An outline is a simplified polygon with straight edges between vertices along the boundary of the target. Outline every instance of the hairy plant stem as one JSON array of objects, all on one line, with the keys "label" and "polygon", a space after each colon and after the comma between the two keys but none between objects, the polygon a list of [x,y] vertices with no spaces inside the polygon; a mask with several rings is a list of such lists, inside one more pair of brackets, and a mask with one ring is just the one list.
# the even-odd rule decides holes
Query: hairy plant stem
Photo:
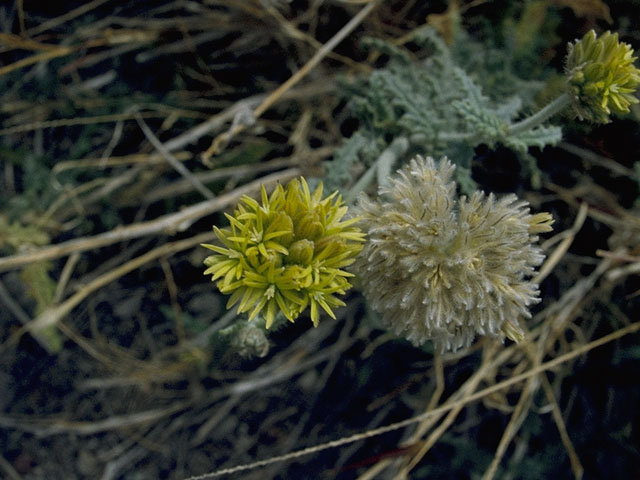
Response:
[{"label": "hairy plant stem", "polygon": [[520,121],[510,125],[507,130],[507,136],[520,134],[540,125],[546,121],[551,117],[559,113],[571,104],[571,97],[566,93],[561,94],[561,95],[534,114]]},{"label": "hairy plant stem", "polygon": [[[540,125],[569,106],[571,102],[571,98],[567,93],[563,93],[536,113],[518,122],[512,124],[507,127],[504,137],[508,137],[522,133]],[[478,132],[442,132],[437,135],[438,140],[446,142],[452,142],[471,141],[479,138]]]}]

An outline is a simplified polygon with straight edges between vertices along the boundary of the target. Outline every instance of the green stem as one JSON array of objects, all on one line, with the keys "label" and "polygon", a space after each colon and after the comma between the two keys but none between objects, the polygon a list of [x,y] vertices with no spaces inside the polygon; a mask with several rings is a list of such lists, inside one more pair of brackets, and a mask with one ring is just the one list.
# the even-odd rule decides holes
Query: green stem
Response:
[{"label": "green stem", "polygon": [[534,114],[518,122],[513,124],[508,127],[507,136],[520,134],[540,125],[553,116],[559,113],[571,104],[571,97],[566,93],[561,94],[561,95]]}]

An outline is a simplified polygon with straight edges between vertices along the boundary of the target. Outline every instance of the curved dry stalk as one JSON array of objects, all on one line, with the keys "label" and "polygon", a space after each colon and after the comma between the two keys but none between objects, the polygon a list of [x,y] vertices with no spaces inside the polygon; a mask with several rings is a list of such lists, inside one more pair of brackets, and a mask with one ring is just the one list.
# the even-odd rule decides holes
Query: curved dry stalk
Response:
[{"label": "curved dry stalk", "polygon": [[[442,422],[429,436],[422,444],[419,450],[393,479],[400,480],[406,479],[408,474],[420,461],[438,440],[447,430],[467,404],[466,402],[460,402],[451,409],[446,417]],[[459,391],[464,395],[472,394],[476,389],[484,377],[485,370],[482,369],[468,381],[464,385]],[[432,412],[439,410],[433,409]]]},{"label": "curved dry stalk", "polygon": [[284,95],[289,90],[301,80],[316,66],[341,42],[352,32],[377,5],[377,0],[370,0],[367,5],[363,8],[311,57],[312,58],[287,80],[265,98],[251,113],[251,118],[244,122],[234,122],[229,130],[218,135],[214,140],[211,145],[202,155],[205,162],[212,156],[217,153],[222,145],[228,143],[234,136],[243,131],[247,124],[251,124],[264,113]]},{"label": "curved dry stalk", "polygon": [[569,436],[566,427],[560,408],[553,392],[553,391],[546,374],[541,374],[542,383],[546,396],[550,403],[552,416],[558,429],[563,445],[564,445],[570,460],[571,467],[576,480],[581,480],[584,473],[584,469],[577,454]]},{"label": "curved dry stalk", "polygon": [[188,239],[166,244],[152,250],[100,276],[81,289],[61,304],[47,308],[33,320],[25,325],[11,336],[8,342],[12,343],[16,341],[26,332],[37,333],[49,326],[55,325],[88,296],[99,289],[126,274],[157,258],[172,255],[178,252],[195,246],[203,242],[210,241],[214,236],[214,232],[207,232]]},{"label": "curved dry stalk", "polygon": [[556,248],[543,264],[538,273],[533,280],[534,283],[540,284],[551,272],[566,253],[573,242],[577,234],[582,227],[587,217],[588,207],[586,203],[581,203],[578,213],[571,228],[562,232],[554,236],[542,244],[543,249],[547,248],[558,240],[562,240]]},{"label": "curved dry stalk", "polygon": [[614,261],[610,258],[605,258],[599,263],[594,271],[588,276],[577,281],[561,298],[545,311],[545,316],[550,320],[542,325],[542,330],[540,333],[540,338],[537,343],[538,349],[538,355],[542,356],[555,342],[557,338],[561,335],[569,321],[578,314],[577,308],[580,303],[593,288],[598,280],[611,266]]},{"label": "curved dry stalk", "polygon": [[45,62],[59,57],[66,56],[76,51],[78,47],[61,46],[57,46],[57,48],[49,50],[27,57],[5,66],[0,67],[0,76],[5,75],[13,71],[41,62]]},{"label": "curved dry stalk", "polygon": [[80,253],[74,253],[66,261],[59,278],[53,298],[53,303],[59,303],[63,298],[66,287],[70,279],[74,269],[80,257]]},{"label": "curved dry stalk", "polygon": [[[458,410],[445,419],[439,428],[426,441],[421,438],[450,410],[444,410],[440,407],[434,407],[428,408],[421,415],[422,419],[413,434],[402,444],[405,446],[415,444],[422,445],[410,462],[414,465],[422,458],[445,431],[449,424],[454,421],[461,410]],[[517,345],[515,344],[504,349],[495,355],[495,350],[485,351],[483,363],[477,371],[454,393],[450,397],[447,404],[459,402],[467,396],[473,394],[480,381],[489,378],[496,369],[508,361],[516,351]],[[385,459],[373,466],[357,479],[366,480],[374,477],[394,460]],[[494,343],[494,347],[500,344]],[[444,424],[446,428],[441,428]],[[407,472],[413,467],[412,465]]]},{"label": "curved dry stalk", "polygon": [[481,480],[492,480],[503,457],[506,452],[508,446],[518,431],[525,419],[529,411],[529,406],[532,400],[533,395],[539,386],[539,382],[537,376],[529,378],[525,387],[522,392],[508,424],[504,431],[491,463],[489,467],[483,476]]},{"label": "curved dry stalk", "polygon": [[[566,293],[555,305],[564,305],[557,315],[547,314],[548,321],[537,340],[536,344],[528,343],[521,346],[533,363],[534,368],[540,365],[541,360],[562,333],[576,306],[592,288],[597,280],[610,266],[610,262],[602,261],[590,276],[582,280]],[[524,420],[526,413],[524,406],[530,403],[531,397],[538,385],[534,381],[536,377],[532,377],[521,394],[520,399],[503,434],[491,464],[483,476],[483,480],[489,480],[493,478],[509,444]],[[545,374],[541,374],[541,381],[548,399],[552,407],[552,414],[570,459],[574,476],[578,479],[582,478],[583,469],[567,433],[557,402]],[[585,207],[582,214],[578,216],[583,218],[586,214]],[[573,234],[565,239],[572,241]]]},{"label": "curved dry stalk", "polygon": [[636,262],[625,266],[614,269],[608,272],[606,278],[610,281],[615,281],[623,277],[628,276],[634,274],[640,273],[640,262]]},{"label": "curved dry stalk", "polygon": [[640,231],[640,218],[632,212],[623,209],[612,196],[612,193],[592,181],[587,181],[582,184],[571,189],[564,188],[558,185],[551,183],[545,183],[544,186],[550,190],[555,192],[560,198],[568,204],[577,208],[582,203],[588,198],[587,202],[596,207],[589,210],[589,217],[608,226],[613,230],[621,229],[622,231],[631,229],[636,231]]},{"label": "curved dry stalk", "polygon": [[[278,158],[254,164],[245,164],[226,167],[215,168],[214,170],[199,172],[193,175],[202,182],[207,183],[231,177],[235,179],[247,177],[252,177],[258,174],[286,167],[289,168],[302,164],[303,155],[295,154],[289,157]],[[164,186],[161,186],[150,191],[141,199],[145,203],[150,203],[188,193],[193,190],[193,185],[187,179],[178,179]],[[327,157],[333,153],[336,148],[332,146],[318,148],[304,153],[304,160],[312,163],[321,158]]]},{"label": "curved dry stalk", "polygon": [[[81,336],[65,325],[61,320],[73,310],[80,302],[100,288],[128,273],[157,258],[163,258],[174,254],[178,252],[195,246],[203,242],[210,241],[214,238],[213,232],[207,232],[191,238],[163,245],[108,272],[95,279],[61,304],[50,308],[44,311],[36,318],[11,335],[5,344],[11,344],[17,342],[22,335],[28,331],[38,339],[41,329],[55,325],[67,336],[71,339],[90,355],[106,365],[111,364],[110,360],[95,349]],[[171,370],[165,366],[162,372],[154,374],[156,378],[173,378]],[[137,369],[138,373],[144,371],[144,364],[140,364]]]},{"label": "curved dry stalk", "polygon": [[[295,24],[285,18],[277,9],[272,6],[267,6],[265,11],[275,19],[286,34],[293,39],[298,40],[309,45],[316,50],[322,49],[323,44],[310,35],[298,29]],[[327,57],[341,62],[349,66],[358,71],[369,72],[373,69],[367,65],[364,65],[355,61],[350,58],[334,52],[328,52]],[[359,0],[358,4],[363,4],[370,3],[372,0]],[[264,13],[257,14],[257,18],[263,18]]]},{"label": "curved dry stalk", "polygon": [[[531,405],[532,397],[539,385],[537,381],[541,382],[547,398],[552,408],[552,415],[559,431],[563,443],[569,456],[574,475],[577,480],[582,478],[583,469],[569,437],[555,396],[545,373],[541,373],[539,377],[531,377],[527,383],[514,410],[494,455],[492,462],[483,476],[483,480],[492,480],[509,444],[513,439],[525,419],[529,409],[525,411],[524,407]],[[542,350],[535,351],[532,344],[524,344],[523,348],[534,365],[538,366],[541,362],[541,357]],[[540,343],[544,343],[544,338],[541,337]]]},{"label": "curved dry stalk", "polygon": [[192,173],[171,153],[150,129],[142,117],[139,112],[135,112],[134,117],[147,139],[160,154],[171,166],[175,170],[194,186],[194,188],[203,195],[206,199],[210,199],[214,198],[214,194]]},{"label": "curved dry stalk", "polygon": [[598,166],[608,169],[613,173],[622,177],[632,178],[635,174],[633,169],[628,168],[617,162],[609,158],[605,157],[585,148],[572,144],[566,141],[562,141],[558,143],[557,147],[581,158],[581,159]]}]

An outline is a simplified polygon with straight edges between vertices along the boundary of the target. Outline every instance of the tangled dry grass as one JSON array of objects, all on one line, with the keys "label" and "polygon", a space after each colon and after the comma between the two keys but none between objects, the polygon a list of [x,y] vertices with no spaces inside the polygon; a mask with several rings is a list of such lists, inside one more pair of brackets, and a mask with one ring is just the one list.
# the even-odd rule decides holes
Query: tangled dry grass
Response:
[{"label": "tangled dry grass", "polygon": [[[567,478],[629,478],[640,473],[640,451],[638,315],[640,219],[634,206],[637,196],[638,113],[600,128],[569,125],[565,143],[535,154],[542,173],[540,189],[519,178],[519,163],[506,151],[477,151],[475,178],[486,190],[517,190],[533,205],[553,212],[556,232],[542,243],[547,257],[538,277],[544,299],[529,323],[525,341],[515,344],[483,339],[466,350],[448,355],[416,348],[379,329],[359,294],[351,294],[337,321],[323,319],[317,329],[302,321],[276,332],[253,351],[242,351],[225,336],[236,320],[201,272],[206,251],[197,245],[214,240],[212,229],[242,196],[301,175],[322,178],[323,168],[353,126],[344,100],[336,90],[336,78],[368,73],[380,58],[357,47],[365,35],[398,43],[426,20],[448,37],[459,19],[472,30],[495,17],[503,2],[443,2],[342,0],[320,1],[220,0],[141,2],[98,0],[33,7],[19,0],[0,7],[1,152],[0,263],[0,469],[5,478],[212,478],[215,472],[235,478]],[[610,13],[604,2],[562,2],[550,8],[577,29],[613,18],[637,47],[640,33],[628,27],[635,2],[622,2]],[[527,25],[527,11],[506,10]]]}]

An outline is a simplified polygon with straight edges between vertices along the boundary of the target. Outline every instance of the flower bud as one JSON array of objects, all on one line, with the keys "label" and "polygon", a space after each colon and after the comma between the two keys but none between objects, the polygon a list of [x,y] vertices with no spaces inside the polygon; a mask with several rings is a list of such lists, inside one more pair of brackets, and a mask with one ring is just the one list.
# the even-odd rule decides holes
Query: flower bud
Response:
[{"label": "flower bud", "polygon": [[306,239],[302,239],[293,243],[289,248],[289,254],[287,257],[287,263],[292,264],[309,265],[312,260],[314,252],[314,242],[310,240]]},{"label": "flower bud", "polygon": [[630,45],[618,41],[617,33],[606,32],[598,38],[592,29],[582,39],[570,44],[566,60],[567,89],[578,117],[599,123],[608,123],[611,113],[628,113],[630,104],[639,103],[634,94],[640,83],[640,70],[635,67],[633,63],[636,59],[633,55],[633,50]]}]

